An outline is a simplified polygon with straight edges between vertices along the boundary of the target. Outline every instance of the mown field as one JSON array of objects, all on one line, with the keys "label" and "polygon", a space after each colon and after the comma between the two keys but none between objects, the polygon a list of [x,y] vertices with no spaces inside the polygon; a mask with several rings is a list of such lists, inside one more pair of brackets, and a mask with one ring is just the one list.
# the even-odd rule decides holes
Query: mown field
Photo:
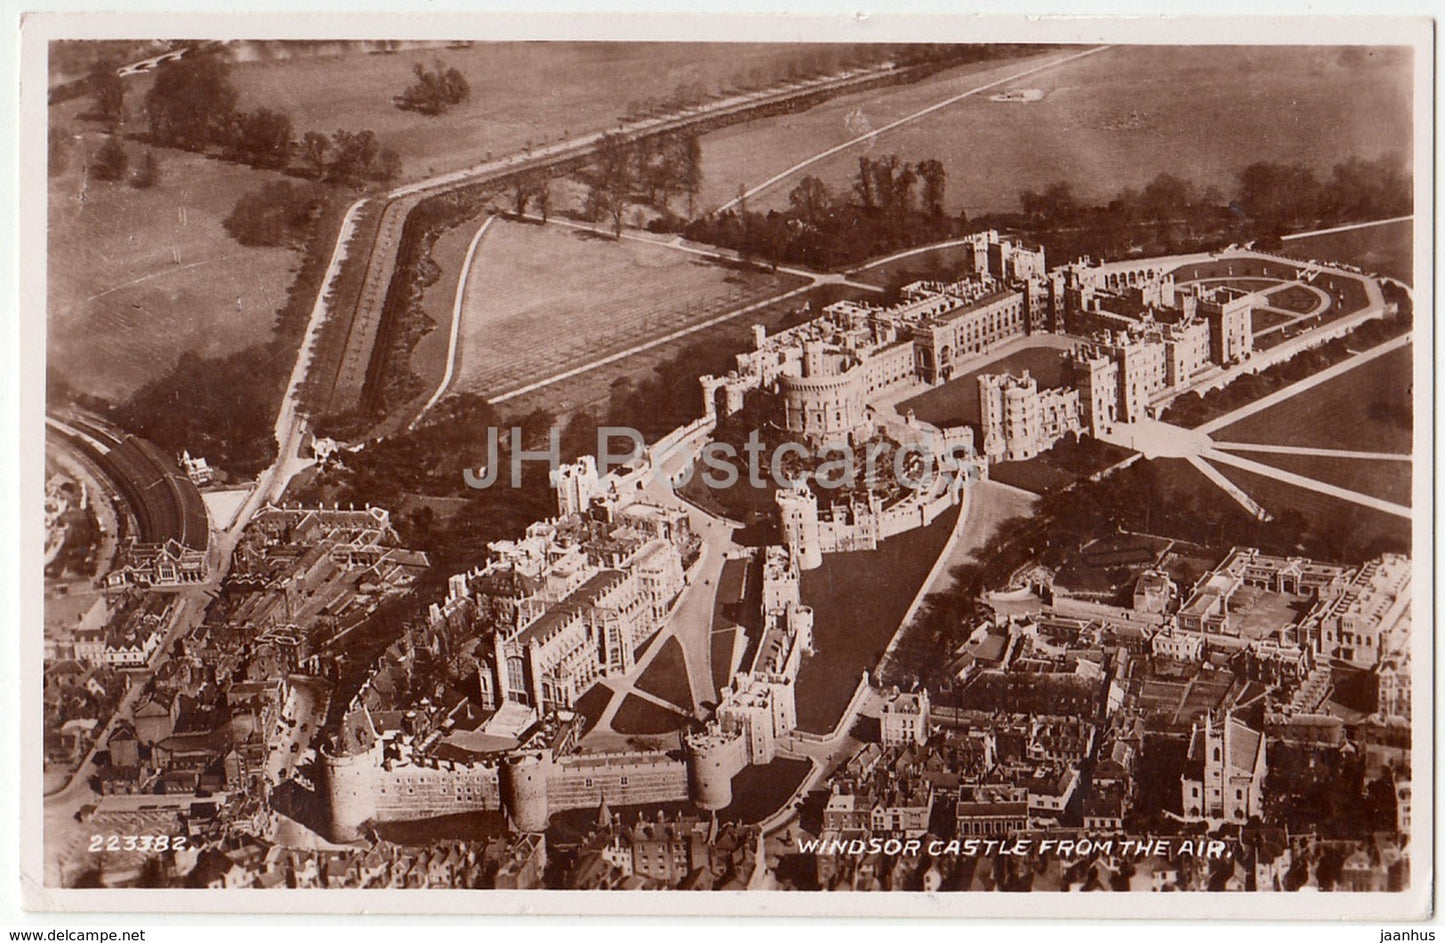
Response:
[{"label": "mown field", "polygon": [[[101,182],[85,171],[103,137],[82,125],[59,120],[59,126],[82,137],[69,140],[65,172],[50,177],[48,193],[47,272],[47,355],[50,366],[76,388],[117,402],[164,373],[188,350],[205,357],[222,356],[269,339],[301,257],[297,249],[242,247],[221,226],[238,196],[280,176],[179,151],[156,149],[161,162],[159,183],[152,189],[134,189],[126,181]],[[127,146],[134,164],[144,150],[133,144]],[[56,110],[70,115],[83,102],[72,102]]]},{"label": "mown field", "polygon": [[1413,284],[1413,221],[1407,220],[1378,226],[1289,240],[1283,243],[1282,254],[1303,259],[1344,262],[1355,265],[1365,271],[1395,278],[1408,284]]},{"label": "mown field", "polygon": [[1414,438],[1408,420],[1413,406],[1413,345],[1391,352],[1213,433],[1216,440],[1400,453],[1411,452]]},{"label": "mown field", "polygon": [[[1387,546],[1399,552],[1409,552],[1411,537],[1411,521],[1321,493],[1298,487],[1220,463],[1217,470],[1245,491],[1270,513],[1277,516],[1288,511],[1299,511],[1326,543],[1337,542],[1342,546],[1351,542],[1366,546],[1376,543],[1382,549]],[[1342,552],[1326,556],[1342,557]]]},{"label": "mown field", "polygon": [[[947,170],[950,213],[1017,210],[1019,192],[1064,179],[1083,198],[1103,201],[1127,186],[1141,187],[1162,171],[1229,192],[1240,169],[1257,160],[1301,162],[1321,173],[1352,154],[1370,159],[1392,151],[1409,153],[1412,131],[1410,51],[1277,47],[1119,47],[1017,80],[1016,86],[1043,90],[1043,100],[1032,103],[995,103],[982,93],[855,146],[806,169],[836,190],[848,187],[859,155],[894,152],[905,160],[939,159]],[[757,184],[809,156],[985,82],[1055,55],[985,69],[953,70],[915,86],[834,101],[801,115],[785,116],[716,132],[703,139],[706,175],[703,205],[715,205],[735,196],[738,183]],[[787,180],[750,200],[750,207],[782,208],[797,179]]]},{"label": "mown field", "polygon": [[463,316],[453,390],[492,395],[503,393],[802,285],[795,276],[728,269],[685,252],[633,240],[618,240],[562,226],[496,222],[480,244],[464,293]]},{"label": "mown field", "polygon": [[1412,499],[1412,467],[1410,462],[1324,456],[1253,452],[1233,454],[1296,474],[1402,505],[1410,506]]},{"label": "mown field", "polygon": [[802,573],[801,593],[804,604],[811,606],[815,612],[814,654],[804,660],[797,679],[798,726],[805,731],[829,732],[842,716],[864,669],[873,671],[917,593],[946,544],[957,520],[958,509],[950,509],[926,528],[918,528],[884,541],[877,550],[824,555],[822,567]]},{"label": "mown field", "polygon": [[[1042,389],[1063,386],[1065,365],[1062,351],[1053,347],[1030,347],[1009,355],[902,402],[897,407],[900,414],[911,408],[919,420],[944,428],[966,425],[973,427],[977,436],[981,417],[977,377],[984,374],[1009,373],[1018,376],[1026,369]],[[981,439],[976,439],[976,446],[981,447]]]},{"label": "mown field", "polygon": [[[298,136],[308,130],[329,134],[337,128],[370,128],[403,158],[403,176],[412,178],[455,169],[541,144],[614,127],[631,103],[670,96],[681,86],[697,85],[711,95],[738,83],[775,81],[786,75],[801,53],[796,44],[632,43],[606,42],[496,42],[450,48],[443,44],[386,52],[351,44],[321,49],[321,53],[279,58],[299,50],[274,43],[248,43],[238,50],[232,77],[244,100],[291,113]],[[471,86],[471,99],[435,117],[395,108],[391,99],[411,83],[413,64],[431,66],[436,58],[459,70]]]}]

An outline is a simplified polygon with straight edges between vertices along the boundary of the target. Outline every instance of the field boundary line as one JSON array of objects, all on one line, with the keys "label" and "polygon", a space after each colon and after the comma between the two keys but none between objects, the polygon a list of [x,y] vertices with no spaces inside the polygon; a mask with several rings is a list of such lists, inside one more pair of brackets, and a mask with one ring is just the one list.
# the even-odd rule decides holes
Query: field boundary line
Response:
[{"label": "field boundary line", "polygon": [[977,94],[1077,59],[1110,49],[1110,45],[1102,45],[1020,71],[961,93],[925,108],[814,155],[777,174],[718,207],[716,212],[721,213],[771,187],[806,167],[839,153],[861,142],[871,139]]},{"label": "field boundary line", "polygon": [[490,215],[471,240],[458,280],[454,299],[445,370],[436,390],[408,426],[408,430],[414,429],[425,415],[445,394],[454,377],[463,304],[468,281],[474,260],[482,239],[496,219],[496,215]]}]

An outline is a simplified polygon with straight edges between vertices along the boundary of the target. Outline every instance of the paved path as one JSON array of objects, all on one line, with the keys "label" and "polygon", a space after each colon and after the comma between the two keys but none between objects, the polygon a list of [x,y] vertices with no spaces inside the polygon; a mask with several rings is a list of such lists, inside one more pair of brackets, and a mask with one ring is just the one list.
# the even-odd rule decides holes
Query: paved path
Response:
[{"label": "paved path", "polygon": [[720,206],[717,212],[723,212],[765,190],[770,188],[805,168],[863,142],[875,139],[881,134],[917,120],[980,93],[1037,73],[1060,66],[1068,62],[1106,50],[1110,46],[1099,46],[1054,60],[1020,71],[953,96],[878,128],[857,136],[841,144],[823,151],[795,164]]},{"label": "paved path", "polygon": [[1414,215],[1408,215],[1393,218],[1349,224],[1318,230],[1282,236],[1280,241],[1285,242],[1316,236],[1361,229],[1413,220]]},{"label": "paved path", "polygon": [[1258,452],[1353,459],[1411,462],[1413,458],[1412,454],[1363,451],[1256,443],[1232,442],[1214,440],[1213,445],[1214,449],[1226,449],[1230,451]]},{"label": "paved path", "polygon": [[1294,473],[1219,450],[1212,450],[1205,455],[1210,461],[1237,467],[1246,471],[1272,478],[1287,484],[1313,491],[1409,520],[1412,516],[1410,507],[1401,505]]},{"label": "paved path", "polygon": [[1271,516],[1264,508],[1244,491],[1206,461],[1199,454],[1187,455],[1186,460],[1212,483],[1222,490],[1258,520],[1270,520]]}]

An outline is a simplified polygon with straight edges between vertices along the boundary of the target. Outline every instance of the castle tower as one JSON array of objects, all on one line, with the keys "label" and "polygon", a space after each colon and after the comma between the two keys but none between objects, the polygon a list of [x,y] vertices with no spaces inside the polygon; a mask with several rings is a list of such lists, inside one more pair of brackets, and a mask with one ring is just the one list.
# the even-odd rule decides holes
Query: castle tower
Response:
[{"label": "castle tower", "polygon": [[722,737],[715,734],[701,734],[687,739],[689,785],[693,802],[701,808],[714,811],[727,807],[732,801],[732,778],[735,768],[727,742]]},{"label": "castle tower", "polygon": [[503,801],[512,821],[519,830],[529,832],[544,832],[549,825],[549,813],[546,781],[549,764],[542,754],[528,753],[509,757],[504,770],[506,775],[503,781]]},{"label": "castle tower", "polygon": [[321,789],[326,801],[326,836],[330,841],[345,842],[360,838],[365,824],[377,816],[375,775],[379,765],[380,744],[369,714],[364,707],[349,712],[343,720],[335,743],[319,751],[321,764]]},{"label": "castle tower", "polygon": [[805,487],[792,489],[779,489],[774,496],[779,509],[781,529],[786,546],[801,570],[816,569],[822,563],[818,514],[816,497]]}]

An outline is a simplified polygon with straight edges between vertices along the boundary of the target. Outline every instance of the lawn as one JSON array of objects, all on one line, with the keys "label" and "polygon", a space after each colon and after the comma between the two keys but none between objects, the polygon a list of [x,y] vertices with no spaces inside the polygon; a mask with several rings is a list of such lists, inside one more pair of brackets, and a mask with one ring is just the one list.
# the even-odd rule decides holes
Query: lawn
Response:
[{"label": "lawn", "polygon": [[605,685],[597,683],[574,702],[573,709],[586,718],[586,722],[583,733],[590,732],[605,712],[614,695],[613,691]]},{"label": "lawn", "polygon": [[1271,453],[1249,452],[1236,454],[1242,457],[1310,478],[1407,506],[1411,505],[1412,491],[1412,466],[1408,462]]},{"label": "lawn", "polygon": [[[1311,532],[1324,537],[1327,546],[1336,545],[1343,547],[1349,544],[1370,548],[1372,552],[1384,548],[1409,553],[1411,544],[1411,521],[1226,465],[1215,465],[1222,474],[1244,490],[1269,512],[1277,516],[1289,510],[1299,511],[1308,521]],[[1331,558],[1343,558],[1342,551],[1325,555]]]},{"label": "lawn", "polygon": [[612,722],[612,729],[618,733],[628,735],[656,735],[675,732],[690,727],[690,721],[685,717],[642,698],[629,694],[614,716]]},{"label": "lawn", "polygon": [[1011,373],[1018,376],[1026,369],[1043,389],[1064,386],[1065,359],[1062,351],[1054,347],[1029,347],[990,363],[898,404],[900,414],[911,408],[918,419],[942,428],[970,425],[975,429],[977,447],[982,445],[978,425],[981,420],[977,377],[983,374]]},{"label": "lawn", "polygon": [[1029,460],[1016,462],[1001,462],[990,465],[989,477],[993,480],[1039,494],[1043,494],[1069,485],[1083,477],[1094,474],[1118,463],[1132,454],[1131,450],[1085,436],[1074,442],[1066,436],[1047,450]]},{"label": "lawn", "polygon": [[714,688],[713,697],[731,681],[732,660],[737,631],[746,631],[745,626],[758,626],[761,614],[746,612],[746,601],[742,596],[748,560],[733,559],[725,562],[718,579],[718,589],[714,599],[714,610],[711,628],[711,665]]},{"label": "lawn", "polygon": [[[277,310],[283,305],[301,258],[299,250],[240,246],[221,226],[238,196],[280,176],[184,152],[158,148],[161,181],[153,188],[141,191],[124,182],[101,182],[83,172],[101,138],[78,122],[67,127],[70,132],[85,131],[82,140],[70,142],[66,171],[49,178],[47,250],[48,364],[77,389],[118,402],[149,381],[159,378],[188,350],[205,357],[222,356],[271,339]],[[77,101],[54,110],[52,119],[64,129]],[[143,150],[132,142],[128,147],[134,164]]]},{"label": "lawn", "polygon": [[[1411,52],[1379,48],[1364,56],[1357,50],[1316,47],[1164,47],[1119,46],[1019,80],[1045,92],[1036,103],[992,103],[983,93],[862,143],[805,169],[836,191],[848,188],[861,154],[897,153],[903,160],[939,159],[947,170],[949,213],[1016,210],[1019,192],[1065,179],[1084,200],[1109,200],[1125,187],[1141,188],[1162,171],[1229,193],[1241,168],[1255,161],[1301,162],[1326,177],[1333,165],[1354,154],[1371,159],[1411,141]],[[952,70],[914,86],[839,99],[800,115],[787,115],[717,132],[704,138],[705,175],[704,206],[734,197],[739,182],[755,184],[812,155],[987,81],[1060,56],[1061,52],[1002,65]],[[750,200],[750,208],[783,208],[800,172]]]},{"label": "lawn", "polygon": [[1289,240],[1284,242],[1281,254],[1304,259],[1332,260],[1352,264],[1367,272],[1373,272],[1413,284],[1413,222],[1408,220],[1379,226]]},{"label": "lawn", "polygon": [[1409,418],[1413,410],[1412,375],[1413,345],[1384,355],[1213,433],[1216,440],[1403,453],[1412,451],[1413,439]]},{"label": "lawn", "polygon": [[[521,417],[538,408],[549,410],[564,420],[569,411],[588,410],[604,415],[615,383],[620,380],[634,381],[653,375],[657,367],[664,367],[674,358],[691,350],[702,349],[729,354],[752,350],[752,324],[762,324],[771,332],[800,322],[797,313],[804,303],[810,303],[814,312],[840,296],[860,294],[837,292],[835,285],[825,285],[785,300],[763,306],[744,315],[718,323],[681,337],[632,354],[568,379],[564,383],[554,384],[508,400],[499,405],[507,416]],[[691,378],[675,390],[679,399],[695,406],[695,416],[702,416],[703,407],[700,389]],[[712,512],[725,514],[721,507],[697,501]],[[697,500],[697,495],[689,493],[688,500]]]},{"label": "lawn", "polygon": [[1251,327],[1253,334],[1257,335],[1283,324],[1289,323],[1293,319],[1287,315],[1257,308],[1251,311]]},{"label": "lawn", "polygon": [[465,289],[454,390],[491,395],[506,392],[799,286],[803,282],[792,276],[729,269],[670,248],[631,240],[620,241],[565,227],[498,221],[482,240]]},{"label": "lawn", "polygon": [[958,509],[950,509],[926,528],[918,528],[884,541],[877,550],[824,555],[821,567],[802,572],[801,599],[815,610],[814,654],[804,660],[797,681],[798,725],[803,731],[829,732],[841,717],[864,669],[873,671],[950,536],[957,519]]},{"label": "lawn", "polygon": [[693,701],[681,645],[676,638],[669,638],[664,644],[637,682],[636,688],[675,705],[684,710],[691,710]]},{"label": "lawn", "polygon": [[1314,311],[1320,302],[1319,297],[1305,287],[1298,285],[1293,285],[1286,288],[1277,290],[1267,295],[1269,305],[1299,314],[1308,314]]}]

